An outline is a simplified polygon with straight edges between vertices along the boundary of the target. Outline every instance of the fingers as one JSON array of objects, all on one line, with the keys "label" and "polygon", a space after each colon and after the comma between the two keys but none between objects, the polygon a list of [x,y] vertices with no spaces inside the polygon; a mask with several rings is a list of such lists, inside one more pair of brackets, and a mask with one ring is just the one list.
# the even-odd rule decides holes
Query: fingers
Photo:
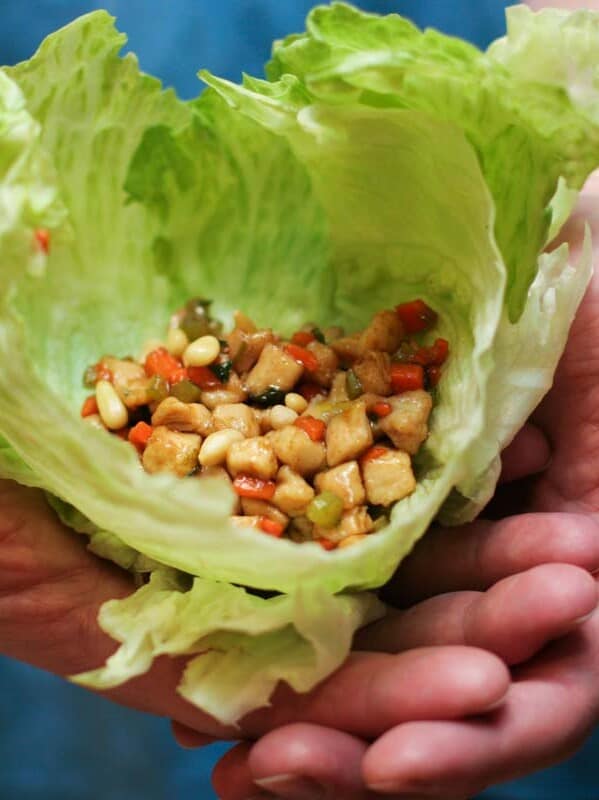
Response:
[{"label": "fingers", "polygon": [[578,566],[591,572],[599,571],[599,524],[591,515],[554,512],[550,514],[524,514],[494,522],[482,520],[457,528],[434,528],[420,541],[413,552],[403,563],[385,591],[385,599],[392,605],[404,607],[440,593],[464,590],[484,590],[500,579],[545,563],[566,563]]},{"label": "fingers", "polygon": [[549,443],[544,433],[535,425],[527,422],[511,443],[504,450],[501,455],[502,464],[501,481],[509,482],[540,472],[548,465],[551,454]]},{"label": "fingers", "polygon": [[501,580],[485,593],[460,592],[429,599],[404,612],[389,612],[387,617],[367,627],[356,636],[355,647],[372,651],[396,652],[426,645],[466,645],[485,649],[496,654],[508,664],[521,663],[534,655],[548,642],[573,629],[581,619],[591,613],[597,605],[597,587],[591,575],[578,567],[567,565],[547,564]]},{"label": "fingers", "polygon": [[176,721],[171,721],[171,730],[174,738],[181,747],[188,749],[192,749],[202,747],[218,741],[217,738],[203,734]]}]

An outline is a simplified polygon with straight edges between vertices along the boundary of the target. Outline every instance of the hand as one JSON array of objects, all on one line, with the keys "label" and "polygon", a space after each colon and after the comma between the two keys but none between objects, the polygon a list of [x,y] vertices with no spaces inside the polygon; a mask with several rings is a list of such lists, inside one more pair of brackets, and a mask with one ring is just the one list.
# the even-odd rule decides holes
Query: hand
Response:
[{"label": "hand", "polygon": [[[301,782],[307,775],[329,791],[330,797],[354,799],[396,795],[448,799],[469,797],[486,786],[548,766],[570,755],[585,737],[599,714],[599,615],[594,615],[562,639],[541,652],[541,644],[551,638],[546,625],[560,606],[560,591],[568,589],[562,577],[533,566],[562,560],[594,571],[598,544],[599,477],[595,465],[599,442],[599,279],[596,275],[578,314],[552,390],[534,417],[554,446],[553,460],[524,496],[523,514],[496,523],[478,522],[459,531],[449,530],[427,535],[400,570],[394,582],[393,601],[404,606],[421,603],[405,614],[379,623],[363,634],[360,645],[391,650],[417,645],[421,631],[432,635],[428,642],[442,645],[463,641],[488,648],[513,666],[514,682],[503,705],[494,713],[473,719],[450,722],[412,721],[395,727],[372,744],[321,727],[291,726],[271,733],[252,747],[242,744],[223,758],[215,773],[215,783],[223,800],[237,800],[256,792],[257,779],[279,797],[301,798]],[[504,466],[505,478],[514,479],[533,471],[547,455],[540,432],[528,426]],[[575,247],[582,239],[582,221],[589,218],[597,236],[599,232],[599,180],[596,176],[587,186],[579,207],[563,234]],[[471,609],[469,592],[494,586],[477,602],[489,614],[479,638],[472,639],[471,626],[481,613]],[[438,624],[420,626],[419,615],[438,611]],[[510,503],[523,492],[501,493]],[[457,593],[432,600],[425,599],[441,592]],[[519,598],[525,592],[514,615],[510,603]],[[529,570],[508,580],[503,576]],[[507,584],[513,594],[502,594]]]}]

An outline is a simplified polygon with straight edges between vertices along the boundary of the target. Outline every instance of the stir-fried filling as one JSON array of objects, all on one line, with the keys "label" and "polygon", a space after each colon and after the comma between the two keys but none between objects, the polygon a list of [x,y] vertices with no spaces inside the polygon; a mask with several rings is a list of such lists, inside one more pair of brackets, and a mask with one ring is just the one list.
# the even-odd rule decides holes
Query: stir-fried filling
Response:
[{"label": "stir-fried filling", "polygon": [[222,326],[210,316],[210,301],[194,299],[172,317],[164,343],[149,343],[139,361],[106,356],[85,371],[84,382],[96,392],[85,400],[81,413],[88,422],[126,439],[138,450],[142,466],[148,473],[170,472],[182,477],[222,477],[238,495],[232,522],[298,542],[317,541],[326,549],[351,546],[386,524],[389,507],[412,493],[417,485],[411,460],[427,437],[434,390],[449,352],[448,342],[440,337],[427,347],[418,340],[436,324],[437,314],[420,299],[377,312],[364,330],[348,335],[338,326],[322,331],[310,323],[286,341],[269,329],[259,329],[247,316],[237,311],[233,331],[223,336]]}]

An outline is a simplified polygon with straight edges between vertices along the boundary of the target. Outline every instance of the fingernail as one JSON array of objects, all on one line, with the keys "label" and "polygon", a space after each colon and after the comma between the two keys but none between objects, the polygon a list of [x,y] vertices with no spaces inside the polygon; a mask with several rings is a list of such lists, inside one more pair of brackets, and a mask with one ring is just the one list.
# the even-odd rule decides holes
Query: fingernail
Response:
[{"label": "fingernail", "polygon": [[310,778],[289,774],[284,774],[258,780],[254,779],[255,784],[273,794],[286,800],[325,800],[325,788]]},{"label": "fingernail", "polygon": [[575,625],[579,625],[585,622],[595,615],[595,608],[594,610],[585,615],[582,616],[574,620],[573,624]]}]

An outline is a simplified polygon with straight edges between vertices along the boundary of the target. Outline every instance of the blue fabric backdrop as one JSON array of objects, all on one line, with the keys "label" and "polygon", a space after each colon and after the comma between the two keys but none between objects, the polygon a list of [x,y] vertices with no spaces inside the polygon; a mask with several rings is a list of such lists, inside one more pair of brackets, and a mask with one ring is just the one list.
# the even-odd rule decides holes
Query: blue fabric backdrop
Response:
[{"label": "blue fabric backdrop", "polygon": [[[172,740],[167,723],[111,704],[57,678],[0,657],[0,800],[167,800],[215,800],[209,782],[210,767],[225,748],[222,744],[194,752],[180,750]],[[118,17],[118,26],[129,34],[129,48],[138,53],[142,67],[177,89],[183,98],[196,95],[201,86],[195,76],[199,67],[207,67],[216,73],[237,80],[242,70],[259,75],[275,38],[302,29],[305,14],[313,4],[310,0],[112,0],[101,2],[79,0],[0,0],[0,63],[12,64],[30,56],[45,35],[81,14],[102,6]],[[357,0],[365,10],[403,13],[422,26],[432,26],[468,38],[482,47],[504,31],[504,0]],[[564,766],[485,793],[486,800],[597,800],[599,793],[594,787],[597,771],[592,749],[599,750],[599,736],[578,756]]]}]

